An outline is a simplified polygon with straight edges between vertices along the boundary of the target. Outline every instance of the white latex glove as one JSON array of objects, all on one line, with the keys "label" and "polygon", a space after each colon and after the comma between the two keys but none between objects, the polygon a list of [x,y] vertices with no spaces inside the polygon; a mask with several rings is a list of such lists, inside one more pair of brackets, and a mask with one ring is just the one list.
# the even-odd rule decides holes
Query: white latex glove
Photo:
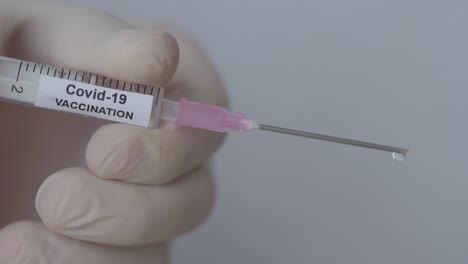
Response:
[{"label": "white latex glove", "polygon": [[[152,130],[120,124],[112,124],[67,114],[9,104],[0,103],[0,227],[5,226],[0,232],[0,263],[40,264],[67,263],[113,263],[169,263],[168,242],[202,224],[212,209],[214,197],[214,184],[208,161],[224,139],[221,134],[185,128],[174,131]],[[220,80],[213,67],[197,46],[186,36],[158,26],[135,27],[112,16],[95,10],[35,2],[25,3],[1,0],[0,5],[0,55],[103,74],[113,78],[146,84],[163,85],[169,98],[176,99],[183,96],[198,102],[227,106],[227,100]]]}]

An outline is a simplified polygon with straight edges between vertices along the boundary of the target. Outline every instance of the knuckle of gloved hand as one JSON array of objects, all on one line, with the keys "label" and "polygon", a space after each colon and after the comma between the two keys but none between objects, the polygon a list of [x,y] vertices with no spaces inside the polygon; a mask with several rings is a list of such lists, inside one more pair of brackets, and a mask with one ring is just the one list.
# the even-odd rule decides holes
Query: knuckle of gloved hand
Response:
[{"label": "knuckle of gloved hand", "polygon": [[53,253],[50,248],[47,247],[46,234],[44,229],[39,224],[26,221],[22,221],[10,225],[4,228],[1,232],[1,239],[7,241],[7,248],[8,252],[3,252],[5,249],[0,250],[3,254],[0,256],[0,260],[5,259],[7,260],[1,264],[14,264],[18,263],[25,264],[50,264],[50,257]]},{"label": "knuckle of gloved hand", "polygon": [[182,142],[177,142],[171,136],[161,135],[158,141],[149,143],[146,145],[147,151],[149,154],[151,162],[150,164],[151,168],[146,175],[149,181],[154,184],[167,184],[183,176],[185,172],[191,169],[194,165],[190,164],[194,159],[190,158],[199,154],[187,149],[186,149],[181,146]]},{"label": "knuckle of gloved hand", "polygon": [[141,141],[140,137],[136,136],[130,136],[124,138],[121,142],[115,143],[115,147],[109,151],[103,151],[99,149],[94,149],[95,154],[94,159],[90,159],[88,163],[92,171],[96,173],[98,177],[105,179],[111,179],[120,174],[133,168],[138,165],[145,155],[145,149],[144,145]]},{"label": "knuckle of gloved hand", "polygon": [[91,206],[89,197],[92,197],[89,186],[80,178],[80,169],[72,169],[65,171],[63,171],[51,176],[47,181],[47,185],[43,187],[44,190],[39,194],[37,207],[39,215],[46,226],[53,231],[59,232],[63,232],[73,227],[78,227],[82,221],[82,219],[86,217],[91,210]]}]

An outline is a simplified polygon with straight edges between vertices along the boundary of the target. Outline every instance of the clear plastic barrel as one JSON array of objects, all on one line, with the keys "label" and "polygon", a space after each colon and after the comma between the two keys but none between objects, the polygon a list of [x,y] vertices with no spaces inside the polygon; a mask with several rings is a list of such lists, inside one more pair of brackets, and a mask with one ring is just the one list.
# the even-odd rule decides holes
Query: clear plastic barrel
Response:
[{"label": "clear plastic barrel", "polygon": [[[27,63],[21,61],[3,57],[1,57],[0,70],[0,98],[4,100],[11,100],[16,102],[30,105],[34,104],[36,96],[38,83],[40,75],[32,72],[32,67],[41,67],[37,64]],[[28,69],[26,72],[26,66]],[[31,67],[31,70],[28,68]]]},{"label": "clear plastic barrel", "polygon": [[[160,120],[160,116],[164,94],[164,88],[124,81],[93,73],[68,69],[10,58],[0,56],[0,100],[15,103],[37,106],[37,99],[39,84],[43,76],[48,76],[56,79],[60,79],[67,81],[77,82],[98,87],[114,89],[119,90],[123,92],[141,94],[153,96],[153,102],[151,106],[151,119],[149,126],[157,126]],[[89,116],[85,110],[84,112],[76,113],[85,116]],[[67,109],[51,109],[61,111]]]}]

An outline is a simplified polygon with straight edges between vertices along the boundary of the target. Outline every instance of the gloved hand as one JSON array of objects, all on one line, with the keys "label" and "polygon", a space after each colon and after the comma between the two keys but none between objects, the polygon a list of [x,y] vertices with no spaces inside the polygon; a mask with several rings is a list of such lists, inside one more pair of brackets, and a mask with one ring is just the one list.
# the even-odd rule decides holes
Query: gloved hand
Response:
[{"label": "gloved hand", "polygon": [[[0,264],[11,263],[29,264],[80,263],[118,264],[125,263],[169,263],[169,241],[203,224],[210,213],[214,198],[214,183],[208,161],[222,142],[223,134],[184,128],[169,132],[159,129],[151,130],[127,125],[110,123],[73,115],[4,103],[0,103],[0,227],[7,225],[0,232]],[[100,11],[52,4],[42,4],[37,1],[23,2],[1,0],[0,5],[0,55],[97,73],[121,80],[164,86],[168,97],[174,100],[182,96],[198,102],[227,106],[226,97],[217,73],[203,53],[189,37],[162,26],[147,25],[138,27]]]}]

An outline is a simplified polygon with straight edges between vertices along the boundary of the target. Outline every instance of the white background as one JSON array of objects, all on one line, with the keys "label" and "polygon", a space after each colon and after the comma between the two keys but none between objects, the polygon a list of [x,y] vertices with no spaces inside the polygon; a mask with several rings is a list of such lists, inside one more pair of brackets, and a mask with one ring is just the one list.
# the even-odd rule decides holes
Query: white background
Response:
[{"label": "white background", "polygon": [[175,248],[175,263],[221,263],[225,264],[288,263],[295,264],[318,263],[323,264],[468,263],[468,119],[468,12],[468,1],[402,0],[189,0],[140,0],[126,1],[104,0],[68,0],[74,3],[95,6],[121,16],[169,21],[177,24],[193,34],[205,47],[221,70],[229,90],[234,109],[246,112],[259,121],[284,126],[410,148],[409,159],[404,163],[394,162],[388,153],[267,133],[232,135],[219,153],[216,164],[219,190],[218,203],[211,219],[205,226],[179,240]]}]

